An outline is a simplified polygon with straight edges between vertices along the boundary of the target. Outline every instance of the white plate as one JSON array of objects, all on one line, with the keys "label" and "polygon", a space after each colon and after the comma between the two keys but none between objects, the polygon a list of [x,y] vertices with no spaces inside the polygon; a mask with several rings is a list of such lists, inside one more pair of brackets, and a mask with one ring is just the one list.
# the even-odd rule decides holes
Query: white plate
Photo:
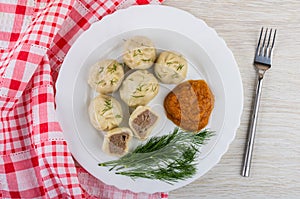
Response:
[{"label": "white plate", "polygon": [[[160,191],[169,191],[187,185],[200,177],[217,164],[234,138],[236,130],[239,126],[243,103],[243,96],[242,83],[236,62],[233,55],[224,42],[213,29],[209,28],[203,21],[184,11],[172,7],[146,5],[148,6],[133,6],[127,9],[117,11],[94,24],[77,39],[65,58],[56,84],[57,90],[56,100],[57,104],[57,114],[70,150],[76,160],[90,173],[108,185],[114,185],[120,189],[126,189],[136,192],[143,192],[152,193]],[[98,60],[106,58],[120,59],[123,40],[135,35],[143,35],[149,37],[158,49],[177,51],[185,56],[189,64],[187,79],[206,79],[215,97],[215,106],[209,123],[207,127],[217,132],[215,136],[205,145],[201,149],[201,153],[197,167],[197,175],[187,180],[178,182],[172,185],[159,181],[144,179],[133,180],[129,177],[117,175],[110,171],[105,167],[99,167],[98,163],[114,159],[102,152],[101,147],[103,137],[101,133],[94,129],[90,123],[87,110],[88,104],[96,93],[87,85],[87,77],[90,66]],[[173,130],[174,124],[165,118],[162,103],[165,96],[174,85],[161,85],[159,95],[153,99],[149,105],[162,116],[159,124],[154,130],[152,135],[162,135]]]}]

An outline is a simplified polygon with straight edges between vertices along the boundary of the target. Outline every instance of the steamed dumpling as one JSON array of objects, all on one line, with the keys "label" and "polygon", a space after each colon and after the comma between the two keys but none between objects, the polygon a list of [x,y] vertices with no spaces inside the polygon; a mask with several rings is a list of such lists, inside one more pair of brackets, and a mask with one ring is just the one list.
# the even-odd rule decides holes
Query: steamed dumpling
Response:
[{"label": "steamed dumpling", "polygon": [[165,51],[159,54],[159,56],[154,67],[154,70],[157,78],[162,82],[168,84],[175,84],[179,83],[185,79],[186,78],[188,65],[186,59],[181,55],[174,52],[169,51]]},{"label": "steamed dumpling", "polygon": [[103,143],[102,148],[103,151],[110,155],[118,156],[122,156],[128,153],[129,144],[131,140],[133,135],[130,129],[125,127],[121,127],[123,128],[115,128],[109,131],[105,134]]},{"label": "steamed dumpling", "polygon": [[137,70],[128,76],[123,82],[121,87],[120,88],[120,96],[123,101],[129,106],[131,107],[135,107],[139,105],[145,105],[154,98],[157,94],[159,90],[159,87],[158,82],[154,75],[150,73],[146,70]]},{"label": "steamed dumpling", "polygon": [[124,72],[123,65],[119,63],[115,60],[110,59],[106,59],[98,62],[92,66],[90,72],[88,82],[90,86],[98,92],[104,94],[111,93],[117,90],[119,87],[122,81],[124,76]]},{"label": "steamed dumpling", "polygon": [[132,113],[130,116],[129,121],[129,125],[132,130],[134,134],[138,139],[143,140],[147,139],[149,135],[152,131],[156,124],[158,120],[158,115],[154,112],[152,111],[150,107],[146,106],[138,106]]},{"label": "steamed dumpling", "polygon": [[117,100],[110,96],[102,95],[98,95],[98,96],[94,98],[91,102],[89,106],[89,114],[90,120],[92,124],[96,129],[101,130],[109,130],[113,128],[118,126],[121,122],[123,117],[123,114],[122,109],[120,104]]},{"label": "steamed dumpling", "polygon": [[153,64],[156,58],[156,51],[154,45],[150,39],[146,37],[142,36],[136,36],[134,37],[129,39],[124,43],[125,52],[123,56],[123,59],[125,63],[129,68],[134,69],[145,69],[150,68]]}]

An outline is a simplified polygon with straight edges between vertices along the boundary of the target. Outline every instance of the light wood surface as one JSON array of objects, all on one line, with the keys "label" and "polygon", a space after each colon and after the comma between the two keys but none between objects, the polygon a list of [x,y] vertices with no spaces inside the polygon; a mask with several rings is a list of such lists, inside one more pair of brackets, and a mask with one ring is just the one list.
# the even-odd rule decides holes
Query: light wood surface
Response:
[{"label": "light wood surface", "polygon": [[[300,197],[300,0],[294,0],[177,0],[165,0],[164,5],[172,6],[187,11],[206,22],[210,27],[214,28],[225,41],[233,53],[238,64],[243,83],[244,95],[244,108],[239,129],[235,139],[227,152],[216,166],[198,180],[184,187],[170,192],[170,199],[221,198],[284,198],[291,199]],[[261,26],[277,28],[278,32],[272,68],[266,73],[264,81],[253,156],[250,178],[240,177],[249,121],[256,82],[256,74],[252,64],[253,63],[254,53]]]}]

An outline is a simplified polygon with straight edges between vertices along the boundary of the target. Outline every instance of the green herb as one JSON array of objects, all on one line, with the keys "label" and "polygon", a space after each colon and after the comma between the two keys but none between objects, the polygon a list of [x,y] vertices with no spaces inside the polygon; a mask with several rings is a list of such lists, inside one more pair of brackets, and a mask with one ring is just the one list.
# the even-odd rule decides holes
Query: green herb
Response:
[{"label": "green herb", "polygon": [[101,80],[95,83],[98,85],[101,84],[105,82],[104,80]]},{"label": "green herb", "polygon": [[196,161],[199,154],[199,147],[204,144],[214,133],[208,130],[204,130],[196,133],[182,131],[177,128],[176,127],[172,133],[159,137],[153,137],[144,144],[138,146],[135,150],[116,160],[100,163],[99,166],[104,166],[111,167],[109,171],[115,171],[116,174],[128,176],[134,179],[139,178],[157,179],[171,184],[178,181],[187,179],[196,174]]},{"label": "green herb", "polygon": [[107,70],[109,73],[112,73],[116,71],[117,69],[117,64],[113,64],[113,65],[108,67]]},{"label": "green herb", "polygon": [[179,64],[177,67],[177,71],[182,69],[184,66],[183,64]]},{"label": "green herb", "polygon": [[136,87],[136,91],[137,91],[141,92],[143,87],[146,85],[143,84],[139,84],[137,88]]},{"label": "green herb", "polygon": [[175,64],[176,64],[179,62],[177,61],[170,61],[165,63],[168,65]]},{"label": "green herb", "polygon": [[104,113],[105,113],[111,109],[113,108],[111,99],[106,99],[104,103],[104,109],[102,111],[102,115],[104,115]]},{"label": "green herb", "polygon": [[149,59],[140,59],[144,62],[148,62],[152,61],[150,57]]},{"label": "green herb", "polygon": [[114,116],[117,118],[122,118],[122,116],[118,114],[119,115]]},{"label": "green herb", "polygon": [[116,83],[118,80],[117,78],[114,78],[110,80],[110,84],[112,85]]},{"label": "green herb", "polygon": [[143,55],[142,51],[139,49],[135,50],[134,51],[133,57],[137,56],[138,55]]},{"label": "green herb", "polygon": [[146,85],[142,84],[139,84],[135,91],[134,90],[133,95],[130,95],[135,98],[140,98],[146,96],[144,95],[140,95],[136,93],[141,93],[143,89],[143,87]]},{"label": "green herb", "polygon": [[157,90],[157,86],[152,85],[151,90],[153,92],[155,92]]},{"label": "green herb", "polygon": [[105,67],[100,67],[98,72],[101,73],[103,72],[104,68]]},{"label": "green herb", "polygon": [[132,97],[137,98],[141,98],[146,96],[144,95],[132,95]]}]

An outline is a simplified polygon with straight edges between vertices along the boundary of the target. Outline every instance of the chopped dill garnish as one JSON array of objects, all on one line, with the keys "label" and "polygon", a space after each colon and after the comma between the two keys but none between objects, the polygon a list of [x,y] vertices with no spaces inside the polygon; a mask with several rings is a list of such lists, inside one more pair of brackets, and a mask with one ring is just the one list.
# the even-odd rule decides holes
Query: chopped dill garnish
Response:
[{"label": "chopped dill garnish", "polygon": [[184,66],[183,64],[179,64],[177,67],[176,71],[177,69],[177,71],[182,69]]},{"label": "chopped dill garnish", "polygon": [[101,73],[104,71],[104,67],[99,67],[99,68],[98,72]]},{"label": "chopped dill garnish", "polygon": [[122,116],[118,114],[114,117],[118,118],[122,118]]},{"label": "chopped dill garnish", "polygon": [[104,80],[101,80],[95,83],[98,85],[101,84],[105,82]]},{"label": "chopped dill garnish", "polygon": [[157,90],[157,86],[153,85],[151,87],[151,91],[154,92]]},{"label": "chopped dill garnish", "polygon": [[140,59],[144,62],[151,62],[152,61],[150,57],[149,59]]},{"label": "chopped dill garnish", "polygon": [[133,57],[140,55],[143,55],[143,52],[139,49],[135,50],[134,51]]},{"label": "chopped dill garnish", "polygon": [[178,61],[170,61],[165,63],[168,65],[175,64],[178,64]]},{"label": "chopped dill garnish", "polygon": [[113,108],[111,99],[106,99],[104,102],[104,109],[102,111],[102,115],[106,114],[105,113]]},{"label": "chopped dill garnish", "polygon": [[117,69],[117,64],[112,64],[114,65],[109,65],[111,66],[107,67],[107,71],[110,73],[112,73],[116,71]]},{"label": "chopped dill garnish", "polygon": [[132,97],[137,98],[141,98],[146,96],[144,95],[132,95]]},{"label": "chopped dill garnish", "polygon": [[143,84],[139,84],[137,88],[136,87],[136,91],[137,91],[141,92],[143,87],[146,85]]},{"label": "chopped dill garnish", "polygon": [[114,78],[110,80],[110,84],[112,85],[116,83],[118,80],[117,78]]}]

